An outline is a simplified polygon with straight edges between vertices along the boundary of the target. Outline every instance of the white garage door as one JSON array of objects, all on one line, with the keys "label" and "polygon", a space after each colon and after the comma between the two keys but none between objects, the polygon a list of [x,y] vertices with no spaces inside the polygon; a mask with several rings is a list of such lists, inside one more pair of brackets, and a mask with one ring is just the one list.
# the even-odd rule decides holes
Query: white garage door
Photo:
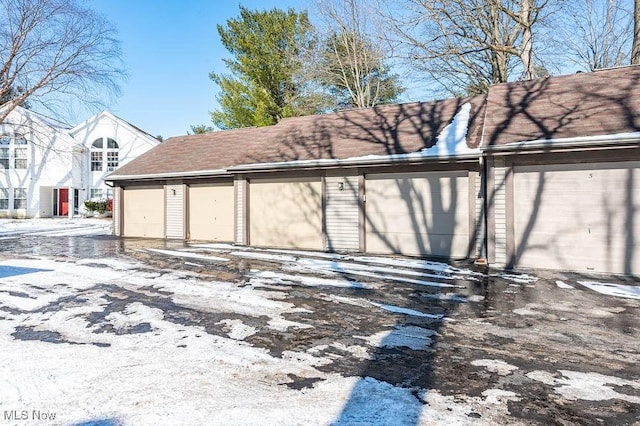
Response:
[{"label": "white garage door", "polygon": [[469,197],[468,172],[429,172],[425,173],[373,175],[366,175],[366,247],[368,252],[381,253],[399,253],[411,255],[427,255],[458,258],[469,256]]},{"label": "white garage door", "polygon": [[234,240],[234,190],[233,183],[228,184],[192,185],[189,188],[189,200],[188,204],[189,218],[189,238],[193,240],[224,241],[230,242]]},{"label": "white garage door", "polygon": [[163,187],[145,187],[143,188],[125,188],[123,192],[123,235],[127,237],[135,237],[164,238],[164,191]]},{"label": "white garage door", "polygon": [[515,202],[514,215],[517,266],[586,271],[592,270],[617,273],[640,273],[640,162],[534,166],[514,167],[514,194]]},{"label": "white garage door", "polygon": [[254,180],[250,182],[249,190],[250,204],[250,245],[264,246],[311,249],[323,249],[322,230],[322,183],[319,178],[292,181],[260,180]]}]

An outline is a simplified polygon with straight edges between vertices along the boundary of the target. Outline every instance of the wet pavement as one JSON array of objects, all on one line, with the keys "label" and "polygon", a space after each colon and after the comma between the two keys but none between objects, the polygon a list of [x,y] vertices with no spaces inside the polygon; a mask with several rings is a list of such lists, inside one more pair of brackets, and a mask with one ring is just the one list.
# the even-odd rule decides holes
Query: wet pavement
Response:
[{"label": "wet pavement", "polygon": [[[84,267],[109,268],[101,259],[114,258],[137,262],[134,272],[148,280],[177,272],[176,285],[195,277],[204,281],[232,283],[238,291],[258,291],[271,301],[294,305],[278,314],[283,326],[273,326],[274,314],[245,306],[234,310],[226,300],[219,308],[182,302],[170,288],[151,285],[132,285],[125,277],[68,292],[31,311],[0,303],[0,320],[79,308],[100,297],[100,310],[91,309],[81,315],[94,337],[88,340],[46,328],[46,324],[15,325],[12,337],[19,340],[37,340],[54,345],[69,344],[109,347],[106,335],[153,334],[154,326],[147,320],[116,326],[110,319],[137,303],[161,312],[164,320],[183,327],[198,326],[208,335],[233,338],[262,349],[275,358],[308,357],[318,375],[287,374],[279,384],[302,392],[320,384],[328,374],[375,379],[407,390],[426,407],[434,403],[435,395],[453,406],[464,401],[468,424],[640,424],[640,299],[605,296],[577,283],[584,280],[639,286],[638,279],[531,271],[508,274],[480,269],[464,262],[445,264],[405,258],[311,253],[137,239],[122,239],[106,235],[61,237],[23,236],[1,240],[0,260],[43,259],[69,263],[80,262]],[[0,282],[0,293],[28,299],[30,290],[3,289]],[[349,401],[337,423],[349,423]],[[416,414],[416,423],[428,421]]]}]

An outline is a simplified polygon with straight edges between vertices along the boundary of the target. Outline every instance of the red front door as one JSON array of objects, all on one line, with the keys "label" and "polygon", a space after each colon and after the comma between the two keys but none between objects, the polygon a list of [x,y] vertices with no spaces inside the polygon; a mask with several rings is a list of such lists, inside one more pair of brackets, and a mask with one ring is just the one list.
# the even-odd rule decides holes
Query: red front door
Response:
[{"label": "red front door", "polygon": [[68,188],[61,188],[63,189],[59,189],[58,211],[60,216],[67,216],[69,212],[69,192]]}]

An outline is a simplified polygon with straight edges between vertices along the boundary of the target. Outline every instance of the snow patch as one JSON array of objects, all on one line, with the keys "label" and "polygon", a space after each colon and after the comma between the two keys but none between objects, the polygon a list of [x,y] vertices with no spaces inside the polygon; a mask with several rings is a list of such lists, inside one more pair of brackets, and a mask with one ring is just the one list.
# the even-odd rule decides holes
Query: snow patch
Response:
[{"label": "snow patch", "polygon": [[225,326],[226,331],[229,338],[236,340],[243,340],[248,337],[256,333],[257,329],[253,327],[246,325],[240,320],[236,319],[234,320],[228,319],[220,321],[216,324],[221,324]]},{"label": "snow patch", "polygon": [[146,250],[148,251],[166,255],[168,256],[177,257],[196,259],[206,260],[220,262],[226,262],[230,260],[228,259],[219,257],[203,255],[195,253],[183,251],[147,248]]},{"label": "snow patch", "polygon": [[539,279],[537,277],[526,274],[517,274],[499,273],[492,276],[504,279],[505,280],[510,281],[521,284],[530,284],[535,282]]},{"label": "snow patch", "polygon": [[475,366],[484,367],[489,371],[497,374],[501,376],[507,376],[519,368],[504,361],[495,359],[478,359],[471,362],[471,365]]},{"label": "snow patch", "polygon": [[149,307],[139,302],[134,302],[126,306],[122,312],[112,312],[104,318],[111,323],[116,330],[122,330],[143,323],[149,323],[152,327],[160,322],[164,317],[163,311],[159,309]]},{"label": "snow patch", "polygon": [[431,337],[435,334],[434,330],[424,328],[415,326],[396,326],[393,330],[380,332],[370,336],[353,336],[356,338],[364,340],[370,345],[376,347],[388,347],[392,348],[399,347],[407,347],[414,350],[425,350],[429,349],[432,342]]},{"label": "snow patch", "polygon": [[264,271],[252,270],[250,274],[251,276],[249,283],[252,285],[260,285],[264,283],[271,284],[298,285],[314,287],[324,286],[328,287],[351,288],[374,288],[374,286],[368,285],[360,282],[350,281],[345,278],[333,279],[329,279],[310,276],[296,275],[286,274],[269,271]]},{"label": "snow patch", "polygon": [[597,373],[586,373],[574,371],[560,370],[562,377],[558,377],[550,372],[537,370],[525,374],[528,378],[553,386],[555,391],[570,400],[605,401],[603,400],[618,399],[630,402],[636,404],[640,404],[640,396],[627,394],[616,391],[612,387],[629,387],[640,391],[640,382],[628,380],[612,376],[608,376]]},{"label": "snow patch", "polygon": [[565,282],[559,280],[555,281],[555,282],[558,287],[562,289],[574,289],[574,287],[570,285],[565,283]]},{"label": "snow patch", "polygon": [[640,300],[640,286],[624,285],[621,284],[605,283],[590,281],[578,281],[579,284],[599,293],[611,296],[625,298]]},{"label": "snow patch", "polygon": [[369,302],[373,305],[389,312],[403,314],[413,316],[435,319],[441,319],[445,316],[441,314],[431,314],[425,313],[411,309],[395,306],[393,305],[383,304],[375,302]]}]

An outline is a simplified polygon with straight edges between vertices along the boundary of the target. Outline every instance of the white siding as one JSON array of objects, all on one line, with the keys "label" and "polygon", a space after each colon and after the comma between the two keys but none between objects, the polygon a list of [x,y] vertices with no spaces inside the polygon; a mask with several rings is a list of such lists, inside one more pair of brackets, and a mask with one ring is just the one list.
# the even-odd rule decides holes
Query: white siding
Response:
[{"label": "white siding", "polygon": [[113,213],[112,211],[113,219],[113,232],[115,236],[121,236],[121,225],[122,205],[121,201],[122,193],[122,188],[118,187],[114,187]]},{"label": "white siding", "polygon": [[493,203],[494,209],[495,231],[495,263],[499,265],[506,265],[506,242],[507,238],[506,215],[506,168],[503,163],[501,164],[496,161],[496,166],[494,169],[494,198]]},{"label": "white siding", "polygon": [[184,239],[185,237],[185,186],[183,185],[165,185],[166,213],[166,238],[171,239]]},{"label": "white siding", "polygon": [[485,233],[484,204],[484,193],[482,185],[484,177],[481,173],[474,172],[475,176],[475,210],[476,238],[476,251],[475,256],[479,258],[484,257],[484,249],[485,243],[484,239]]},{"label": "white siding", "polygon": [[235,203],[236,207],[236,231],[235,242],[242,245],[246,244],[245,237],[245,199],[246,179],[239,179],[235,181],[236,188],[236,199]]},{"label": "white siding", "polygon": [[326,239],[326,250],[359,250],[359,235],[358,176],[350,176],[348,177],[326,177],[325,182],[326,210],[325,218],[327,238]]}]

